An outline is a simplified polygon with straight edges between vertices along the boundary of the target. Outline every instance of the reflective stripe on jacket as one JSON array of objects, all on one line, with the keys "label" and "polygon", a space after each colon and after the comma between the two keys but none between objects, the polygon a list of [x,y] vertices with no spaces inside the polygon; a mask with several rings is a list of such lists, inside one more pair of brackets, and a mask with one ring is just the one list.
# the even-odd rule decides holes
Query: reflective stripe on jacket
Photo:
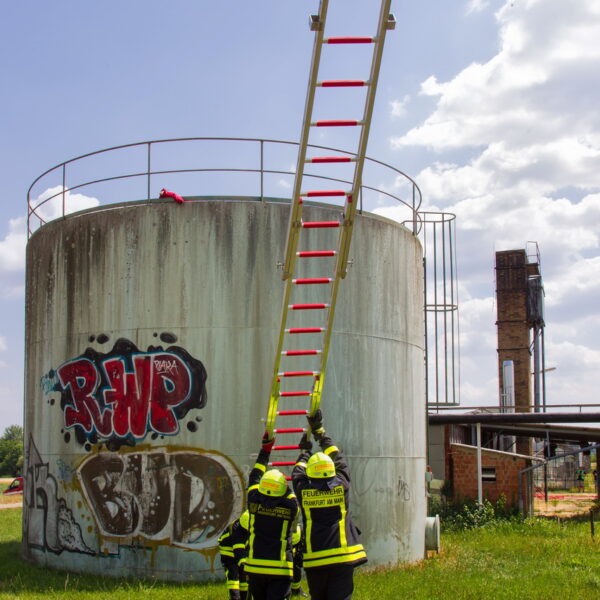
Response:
[{"label": "reflective stripe on jacket", "polygon": [[249,477],[248,498],[249,524],[248,555],[244,567],[246,573],[293,577],[292,536],[298,511],[298,505],[295,495],[288,489],[284,495],[279,497],[271,497],[261,494],[258,490],[258,484],[265,471],[268,463],[269,453],[261,450],[256,463]]},{"label": "reflective stripe on jacket", "polygon": [[306,462],[310,456],[309,452],[302,452],[292,472],[293,485],[299,501],[304,523],[305,546],[304,563],[305,569],[341,564],[358,565],[367,562],[367,555],[359,539],[359,533],[348,511],[349,501],[350,476],[348,467],[340,451],[327,436],[322,436],[320,443],[322,450],[333,459],[336,469],[336,475],[331,489],[323,490],[316,489],[306,474]]},{"label": "reflective stripe on jacket", "polygon": [[246,549],[248,537],[248,532],[240,523],[238,518],[229,525],[218,539],[220,556],[235,560],[236,565],[245,557],[247,553]]}]

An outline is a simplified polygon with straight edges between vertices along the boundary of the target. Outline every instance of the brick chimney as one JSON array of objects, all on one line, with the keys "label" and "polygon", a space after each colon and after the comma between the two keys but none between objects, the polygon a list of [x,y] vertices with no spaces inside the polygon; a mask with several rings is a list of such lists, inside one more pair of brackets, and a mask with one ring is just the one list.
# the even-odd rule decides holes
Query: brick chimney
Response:
[{"label": "brick chimney", "polygon": [[[515,412],[531,412],[532,406],[530,325],[528,319],[528,275],[532,274],[526,251],[521,249],[496,252],[496,283],[498,360],[500,399],[504,392],[503,388],[502,365],[504,361],[513,361],[514,367]],[[518,437],[515,451],[522,454],[531,454],[531,439]]]}]

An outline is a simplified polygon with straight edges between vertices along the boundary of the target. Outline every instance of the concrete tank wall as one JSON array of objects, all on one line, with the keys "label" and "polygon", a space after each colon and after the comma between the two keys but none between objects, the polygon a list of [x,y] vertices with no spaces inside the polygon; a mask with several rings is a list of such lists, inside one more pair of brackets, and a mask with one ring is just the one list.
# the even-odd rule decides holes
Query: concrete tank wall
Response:
[{"label": "concrete tank wall", "polygon": [[[81,572],[106,573],[155,577],[174,580],[207,579],[222,576],[215,543],[221,530],[242,511],[246,481],[262,432],[284,287],[275,263],[282,258],[289,211],[287,203],[224,199],[178,204],[156,201],[94,209],[47,224],[32,236],[27,248],[26,337],[26,494],[24,500],[23,554],[31,562]],[[328,431],[348,455],[353,477],[352,509],[373,566],[419,560],[424,556],[425,490],[425,432],[421,248],[407,229],[380,216],[358,215],[351,254],[355,261],[340,289],[323,405]],[[305,220],[336,219],[340,209],[306,205]],[[332,230],[310,230],[312,249],[332,249]],[[332,263],[313,261],[305,276],[329,275]]]}]

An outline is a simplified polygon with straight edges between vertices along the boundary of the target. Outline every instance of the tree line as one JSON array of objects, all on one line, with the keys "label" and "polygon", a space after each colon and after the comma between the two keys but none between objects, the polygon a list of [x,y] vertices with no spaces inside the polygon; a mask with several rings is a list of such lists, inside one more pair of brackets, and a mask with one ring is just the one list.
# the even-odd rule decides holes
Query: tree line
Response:
[{"label": "tree line", "polygon": [[11,477],[22,475],[23,464],[24,460],[24,443],[23,428],[18,425],[11,425],[5,429],[4,433],[0,438],[0,476]]}]

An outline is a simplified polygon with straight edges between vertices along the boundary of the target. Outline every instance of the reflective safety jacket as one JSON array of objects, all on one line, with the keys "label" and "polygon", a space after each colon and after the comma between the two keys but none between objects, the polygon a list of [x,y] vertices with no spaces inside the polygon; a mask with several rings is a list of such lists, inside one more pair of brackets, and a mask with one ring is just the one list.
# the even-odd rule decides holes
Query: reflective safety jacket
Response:
[{"label": "reflective safety jacket", "polygon": [[283,496],[277,497],[266,496],[258,491],[259,482],[266,469],[269,457],[269,453],[261,449],[254,467],[249,476],[248,499],[249,525],[248,556],[245,563],[245,572],[249,574],[256,574],[291,577],[293,573],[292,537],[298,512],[298,504],[295,496],[288,488]]},{"label": "reflective safety jacket", "polygon": [[218,539],[219,551],[225,563],[232,562],[239,563],[245,559],[247,555],[247,550],[248,532],[240,523],[238,518],[229,525]]},{"label": "reflective safety jacket", "polygon": [[331,488],[323,491],[316,488],[306,474],[306,463],[311,454],[308,450],[301,453],[293,470],[292,479],[294,490],[299,500],[304,522],[305,546],[303,567],[307,569],[344,564],[356,566],[367,562],[366,552],[359,540],[359,532],[352,520],[349,511],[349,498],[350,476],[348,467],[340,451],[327,436],[323,435],[319,441],[322,451],[334,461],[336,472]]}]

